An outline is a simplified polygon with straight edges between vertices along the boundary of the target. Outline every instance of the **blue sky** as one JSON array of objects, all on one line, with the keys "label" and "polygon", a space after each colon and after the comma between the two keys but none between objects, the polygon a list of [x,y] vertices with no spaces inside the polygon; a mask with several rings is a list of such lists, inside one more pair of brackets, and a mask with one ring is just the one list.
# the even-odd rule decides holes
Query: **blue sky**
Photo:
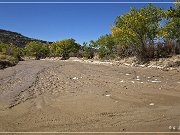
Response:
[{"label": "blue sky", "polygon": [[[78,43],[87,42],[91,40],[96,40],[99,36],[110,33],[110,29],[113,24],[116,17],[129,11],[130,7],[134,7],[139,8],[146,5],[144,4],[86,4],[4,4],[0,3],[0,29],[4,29],[14,31],[22,34],[29,37],[50,41],[55,41],[70,38],[74,38]],[[154,4],[167,10],[171,6],[174,4]],[[109,0],[98,0],[99,2],[106,1],[111,1]],[[17,0],[7,0],[10,1],[17,1]],[[40,1],[48,1],[46,0],[37,0]],[[59,0],[52,0],[55,1],[61,1]],[[1,3],[4,0],[0,0]],[[76,1],[74,0],[68,0],[71,1]],[[161,2],[164,0],[160,0]],[[84,0],[77,0],[82,1]],[[96,1],[92,0],[90,1]],[[165,0],[163,1],[169,1]],[[18,0],[19,1],[23,0]],[[138,0],[141,1],[143,0]]]}]

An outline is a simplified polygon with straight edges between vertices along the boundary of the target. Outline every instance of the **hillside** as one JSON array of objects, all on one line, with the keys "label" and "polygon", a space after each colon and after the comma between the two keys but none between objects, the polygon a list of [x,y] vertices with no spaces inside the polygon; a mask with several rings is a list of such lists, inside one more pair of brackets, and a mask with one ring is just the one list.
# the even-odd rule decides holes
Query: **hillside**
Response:
[{"label": "hillside", "polygon": [[31,38],[24,36],[19,33],[5,30],[1,29],[0,30],[0,43],[4,43],[16,45],[17,47],[21,47],[25,46],[28,42],[35,41],[39,41],[43,43],[51,43],[51,42],[40,40]]}]

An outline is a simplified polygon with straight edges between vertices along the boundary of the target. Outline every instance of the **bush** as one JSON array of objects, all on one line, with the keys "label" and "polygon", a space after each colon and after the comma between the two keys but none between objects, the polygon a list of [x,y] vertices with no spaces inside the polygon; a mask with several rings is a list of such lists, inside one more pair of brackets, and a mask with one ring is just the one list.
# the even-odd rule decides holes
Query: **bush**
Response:
[{"label": "bush", "polygon": [[84,42],[83,44],[82,51],[83,49],[82,56],[85,58],[90,59],[94,57],[94,53],[92,48],[88,46],[88,44]]},{"label": "bush", "polygon": [[0,43],[0,53],[2,54],[11,56],[18,59],[19,60],[23,60],[22,57],[24,54],[24,49],[23,48],[19,48],[13,45],[9,44]]},{"label": "bush", "polygon": [[80,45],[76,43],[74,39],[66,39],[64,40],[58,41],[54,43],[50,46],[50,50],[54,57],[55,56],[62,56],[62,59],[65,60],[69,58],[71,54],[71,56],[77,56],[78,54],[79,48],[80,50]]},{"label": "bush", "polygon": [[91,41],[90,43],[90,47],[92,47],[92,49],[95,49],[90,51],[95,52],[95,50],[97,50],[99,58],[108,58],[108,55],[115,53],[115,44],[112,36],[111,34],[107,35],[109,34],[102,36],[95,41]]},{"label": "bush", "polygon": [[0,54],[0,69],[6,68],[12,66],[16,65],[18,63],[18,59],[12,56],[4,55],[5,54]]},{"label": "bush", "polygon": [[48,45],[35,41],[28,43],[25,47],[25,54],[28,56],[32,56],[36,58],[36,60],[38,60],[42,58],[44,58],[48,56],[49,56],[50,51]]}]

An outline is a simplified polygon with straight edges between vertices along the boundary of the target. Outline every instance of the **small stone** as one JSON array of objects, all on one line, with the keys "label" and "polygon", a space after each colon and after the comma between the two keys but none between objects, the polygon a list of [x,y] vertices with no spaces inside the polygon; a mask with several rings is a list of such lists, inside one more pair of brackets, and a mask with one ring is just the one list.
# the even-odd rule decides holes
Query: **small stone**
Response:
[{"label": "small stone", "polygon": [[74,80],[75,80],[79,79],[76,77],[71,78]]},{"label": "small stone", "polygon": [[169,130],[173,129],[172,128],[172,126],[169,126]]},{"label": "small stone", "polygon": [[151,103],[148,105],[153,106],[154,106],[154,103]]},{"label": "small stone", "polygon": [[162,81],[150,81],[156,83],[160,83]]}]

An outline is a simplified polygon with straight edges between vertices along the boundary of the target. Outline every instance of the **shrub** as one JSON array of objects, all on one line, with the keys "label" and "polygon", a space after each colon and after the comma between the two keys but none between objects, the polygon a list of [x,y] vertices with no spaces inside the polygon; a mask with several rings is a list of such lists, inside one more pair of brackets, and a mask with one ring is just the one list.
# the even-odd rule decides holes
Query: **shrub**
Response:
[{"label": "shrub", "polygon": [[88,46],[86,42],[85,43],[84,41],[83,46],[82,48],[83,52],[82,54],[84,58],[90,59],[94,57],[94,53],[92,48]]},{"label": "shrub", "polygon": [[77,56],[78,52],[80,48],[80,45],[76,43],[74,39],[66,39],[64,40],[58,41],[54,43],[50,46],[51,53],[55,56],[62,56],[62,59],[65,60],[69,58],[71,53],[71,56]]},{"label": "shrub", "polygon": [[4,54],[0,54],[0,69],[6,68],[7,67],[16,65],[18,63],[18,59],[12,56],[9,56]]},{"label": "shrub", "polygon": [[28,43],[25,47],[25,51],[27,56],[32,56],[36,58],[36,60],[40,60],[39,59],[47,57],[49,54],[50,53],[48,45],[35,41]]}]

